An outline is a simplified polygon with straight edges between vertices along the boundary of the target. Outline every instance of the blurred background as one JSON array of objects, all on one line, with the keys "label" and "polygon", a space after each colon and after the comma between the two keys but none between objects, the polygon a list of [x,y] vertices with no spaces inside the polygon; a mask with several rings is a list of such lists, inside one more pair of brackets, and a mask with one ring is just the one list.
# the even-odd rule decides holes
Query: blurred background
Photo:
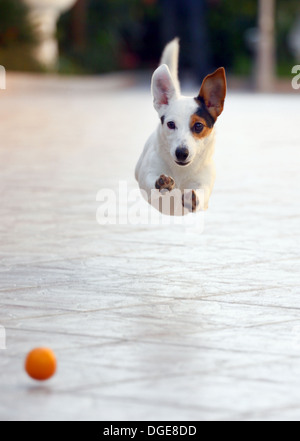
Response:
[{"label": "blurred background", "polygon": [[234,84],[242,83],[263,90],[273,88],[286,79],[290,82],[292,65],[300,64],[300,0],[76,0],[0,0],[0,64],[13,71],[56,72],[67,75],[92,75],[118,71],[142,71],[156,68],[164,44],[177,35],[181,40],[181,65],[184,75],[194,78],[197,82],[216,67],[225,66]]}]

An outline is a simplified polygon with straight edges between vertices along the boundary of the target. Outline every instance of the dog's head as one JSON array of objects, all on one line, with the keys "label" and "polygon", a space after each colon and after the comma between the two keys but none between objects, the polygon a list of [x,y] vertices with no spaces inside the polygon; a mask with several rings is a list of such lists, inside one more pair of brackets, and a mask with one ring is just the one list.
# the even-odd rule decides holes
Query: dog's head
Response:
[{"label": "dog's head", "polygon": [[216,121],[223,110],[226,93],[226,77],[224,68],[220,68],[215,72],[204,79],[199,94],[196,98],[190,98],[181,96],[172,79],[169,69],[166,65],[161,65],[154,73],[152,80],[152,92],[154,100],[154,106],[160,117],[162,124],[162,135],[165,141],[164,146],[168,151],[175,162],[179,166],[187,166],[191,164],[195,158],[204,152],[208,143]]}]

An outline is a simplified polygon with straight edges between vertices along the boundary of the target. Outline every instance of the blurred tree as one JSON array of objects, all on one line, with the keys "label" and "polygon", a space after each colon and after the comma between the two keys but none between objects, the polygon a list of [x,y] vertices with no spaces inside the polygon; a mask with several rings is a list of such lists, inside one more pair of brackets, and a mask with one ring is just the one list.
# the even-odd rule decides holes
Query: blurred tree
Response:
[{"label": "blurred tree", "polygon": [[258,20],[259,24],[259,34],[257,52],[255,81],[257,90],[263,92],[273,91],[274,85],[276,59],[275,48],[275,16],[276,0],[259,0],[259,16]]},{"label": "blurred tree", "polygon": [[35,31],[31,27],[27,19],[27,9],[23,3],[19,0],[0,0],[0,64],[11,70],[41,70],[41,68],[31,55],[31,50],[36,41]]},{"label": "blurred tree", "polygon": [[145,48],[144,40],[147,36],[148,20],[154,28],[157,11],[157,6],[155,0],[86,0],[78,3],[77,7],[86,14],[86,18],[79,17],[80,23],[75,23],[80,12],[74,12],[75,16],[68,13],[61,18],[59,25],[59,37],[62,51],[64,55],[63,60],[63,71],[68,66],[76,69],[77,66],[87,72],[105,72],[117,69],[136,68],[142,64],[141,55]]},{"label": "blurred tree", "polygon": [[300,12],[300,4],[299,0],[277,0],[276,17],[276,38],[277,60],[277,74],[284,76],[290,76],[291,66],[295,64],[299,64],[300,60],[297,60],[289,45],[289,35],[292,28],[296,23],[297,17]]},{"label": "blurred tree", "polygon": [[210,41],[208,37],[207,22],[207,4],[205,0],[160,0],[161,8],[161,34],[164,45],[171,40],[176,37],[180,38],[182,48],[181,57],[184,57],[185,65],[192,68],[198,80],[203,80],[206,75],[211,72],[211,54]]},{"label": "blurred tree", "polygon": [[88,4],[87,0],[78,0],[71,12],[72,18],[72,39],[75,47],[79,50],[85,50],[87,42],[87,22]]},{"label": "blurred tree", "polygon": [[247,43],[245,36],[247,30],[255,28],[257,24],[257,0],[223,0],[219,1],[214,1],[211,5],[208,15],[211,45],[213,53],[213,59],[214,65],[222,65],[238,74],[249,74],[251,70],[252,58],[252,52]]},{"label": "blurred tree", "polygon": [[[257,46],[257,41],[258,21],[258,0],[209,0],[211,5],[208,12],[209,26],[211,46],[214,60],[214,64],[223,65],[230,69],[235,75],[250,75],[253,71],[254,62]],[[297,13],[300,9],[300,4],[299,0],[276,0],[276,21],[275,25],[276,29],[275,35],[276,41],[277,63],[277,72],[286,76],[290,75],[291,66],[295,61],[288,46],[288,34],[296,19]],[[248,38],[251,33],[252,39],[252,44],[250,47]]]},{"label": "blurred tree", "polygon": [[[257,35],[258,17],[258,0],[187,0],[167,0],[79,0],[75,10],[66,14],[61,18],[59,28],[59,37],[62,56],[61,61],[62,70],[68,72],[85,72],[90,73],[106,72],[118,69],[130,69],[155,66],[159,59],[164,40],[172,38],[176,34],[185,33],[185,38],[182,38],[182,60],[184,66],[191,66],[191,59],[195,60],[200,64],[196,68],[198,72],[208,70],[202,64],[202,60],[207,60],[207,66],[224,66],[233,73],[239,75],[250,75],[253,71],[255,52],[255,35]],[[289,75],[291,65],[293,58],[287,43],[289,31],[294,23],[300,0],[277,0],[276,40],[278,65],[279,72]],[[177,26],[162,38],[161,27],[162,21],[167,20],[176,12],[175,3],[180,4],[181,12],[176,16]],[[204,37],[199,36],[203,30],[201,14],[192,4],[204,7],[207,27]],[[168,7],[163,10],[161,2],[168,2]],[[252,45],[248,44],[251,36]],[[187,8],[191,10],[192,14],[188,13]]]}]

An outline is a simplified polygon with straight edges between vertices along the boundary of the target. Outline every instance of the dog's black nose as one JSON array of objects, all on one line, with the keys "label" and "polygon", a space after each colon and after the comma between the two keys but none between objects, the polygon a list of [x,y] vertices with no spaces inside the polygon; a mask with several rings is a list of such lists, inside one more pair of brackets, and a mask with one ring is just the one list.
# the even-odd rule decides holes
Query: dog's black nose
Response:
[{"label": "dog's black nose", "polygon": [[189,155],[189,150],[185,147],[178,147],[175,153],[177,158],[179,162],[185,162]]}]

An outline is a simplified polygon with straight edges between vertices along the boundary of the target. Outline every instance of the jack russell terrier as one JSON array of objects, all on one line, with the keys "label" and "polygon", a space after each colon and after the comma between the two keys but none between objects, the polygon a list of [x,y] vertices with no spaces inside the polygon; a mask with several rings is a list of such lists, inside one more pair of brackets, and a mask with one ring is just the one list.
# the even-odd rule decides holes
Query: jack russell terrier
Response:
[{"label": "jack russell terrier", "polygon": [[163,53],[161,65],[154,73],[152,79],[152,93],[154,101],[154,107],[158,113],[161,123],[148,140],[136,167],[135,175],[144,196],[149,202],[163,213],[162,204],[153,203],[153,194],[158,194],[160,199],[169,194],[180,195],[180,209],[170,210],[168,214],[175,215],[183,215],[201,210],[207,210],[209,201],[215,181],[216,173],[213,158],[215,147],[215,135],[214,126],[223,109],[227,90],[226,77],[224,68],[220,68],[204,79],[198,96],[194,98],[181,95],[178,74],[179,40],[175,39],[167,45]]}]

